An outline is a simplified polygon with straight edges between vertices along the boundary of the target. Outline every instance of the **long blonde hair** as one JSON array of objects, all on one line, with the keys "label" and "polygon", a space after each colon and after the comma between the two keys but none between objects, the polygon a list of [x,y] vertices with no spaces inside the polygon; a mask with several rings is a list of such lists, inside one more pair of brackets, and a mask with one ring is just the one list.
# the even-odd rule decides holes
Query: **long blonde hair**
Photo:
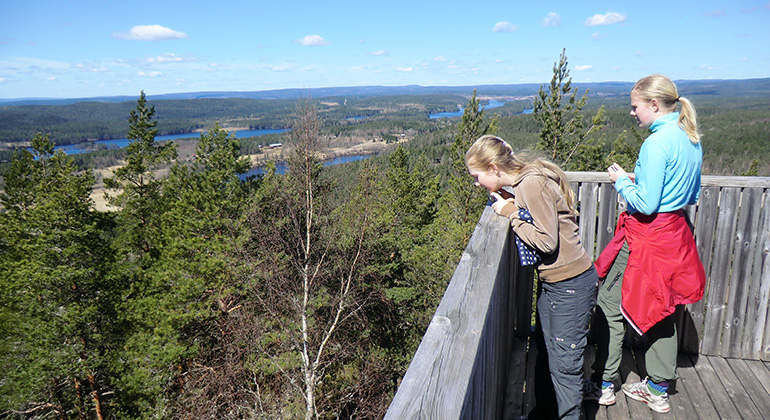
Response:
[{"label": "long blonde hair", "polygon": [[532,169],[556,182],[559,186],[571,211],[577,215],[574,193],[570,186],[565,173],[555,164],[545,159],[526,156],[522,157],[514,153],[511,147],[502,139],[493,135],[484,135],[475,141],[466,153],[465,158],[465,163],[468,168],[480,171],[487,171],[491,164],[496,164],[501,171],[514,176],[524,170]]},{"label": "long blonde hair", "polygon": [[654,74],[645,77],[636,82],[631,91],[637,94],[639,98],[645,101],[649,101],[656,99],[663,108],[669,111],[674,111],[677,102],[681,102],[682,108],[678,122],[679,125],[686,133],[691,142],[696,144],[700,142],[700,135],[698,132],[696,111],[692,103],[686,98],[679,96],[676,86],[668,77],[658,74]]}]

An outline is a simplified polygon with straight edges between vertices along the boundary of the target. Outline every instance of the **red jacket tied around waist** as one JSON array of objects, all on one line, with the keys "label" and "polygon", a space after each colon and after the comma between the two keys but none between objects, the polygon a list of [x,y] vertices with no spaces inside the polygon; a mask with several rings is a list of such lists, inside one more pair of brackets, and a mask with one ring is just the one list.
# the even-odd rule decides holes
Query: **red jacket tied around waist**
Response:
[{"label": "red jacket tied around waist", "polygon": [[623,212],[619,217],[614,237],[594,263],[600,278],[606,277],[614,261],[624,242],[628,242],[629,250],[629,260],[623,276],[621,310],[624,316],[639,334],[643,334],[658,322],[674,312],[676,305],[698,302],[703,296],[706,278],[703,265],[699,257],[694,239],[684,216],[683,209],[675,212],[646,215],[639,213],[630,214]]}]

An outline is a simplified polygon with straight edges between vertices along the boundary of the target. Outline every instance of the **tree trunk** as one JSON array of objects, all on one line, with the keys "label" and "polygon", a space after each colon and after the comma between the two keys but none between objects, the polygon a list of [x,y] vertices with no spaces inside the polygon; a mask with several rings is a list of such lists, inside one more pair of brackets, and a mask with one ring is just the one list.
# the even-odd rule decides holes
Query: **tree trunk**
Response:
[{"label": "tree trunk", "polygon": [[87,376],[90,385],[93,390],[91,393],[95,405],[95,409],[98,420],[104,420],[104,418],[101,400],[98,390],[97,384],[94,377],[92,373],[89,372]]}]

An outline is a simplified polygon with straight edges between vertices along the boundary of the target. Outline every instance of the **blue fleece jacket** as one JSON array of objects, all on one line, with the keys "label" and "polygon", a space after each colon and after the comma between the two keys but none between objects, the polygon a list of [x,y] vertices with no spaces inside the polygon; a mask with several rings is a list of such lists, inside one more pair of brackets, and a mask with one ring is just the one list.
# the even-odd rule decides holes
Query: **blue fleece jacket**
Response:
[{"label": "blue fleece jacket", "polygon": [[650,126],[651,134],[643,143],[634,171],[636,179],[634,184],[628,177],[621,177],[615,183],[615,188],[627,202],[629,213],[640,212],[647,214],[676,211],[687,205],[697,203],[700,191],[702,149],[700,144],[693,144],[678,124],[679,112],[673,112],[657,118]]}]

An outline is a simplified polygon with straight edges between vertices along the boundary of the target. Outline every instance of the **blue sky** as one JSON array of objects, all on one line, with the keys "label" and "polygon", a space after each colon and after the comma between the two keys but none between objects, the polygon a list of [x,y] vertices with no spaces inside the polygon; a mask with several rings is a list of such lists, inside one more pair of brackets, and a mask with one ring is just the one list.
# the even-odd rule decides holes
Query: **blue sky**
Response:
[{"label": "blue sky", "polygon": [[770,77],[770,0],[711,1],[707,0],[629,1],[433,1],[429,0],[349,1],[330,0],[174,1],[0,0],[0,98],[62,98],[149,94],[207,91],[252,91],[273,89],[379,85],[468,86],[491,84],[547,83],[561,51],[565,47],[573,82],[632,81],[651,73],[663,73],[674,79],[741,79]]}]

